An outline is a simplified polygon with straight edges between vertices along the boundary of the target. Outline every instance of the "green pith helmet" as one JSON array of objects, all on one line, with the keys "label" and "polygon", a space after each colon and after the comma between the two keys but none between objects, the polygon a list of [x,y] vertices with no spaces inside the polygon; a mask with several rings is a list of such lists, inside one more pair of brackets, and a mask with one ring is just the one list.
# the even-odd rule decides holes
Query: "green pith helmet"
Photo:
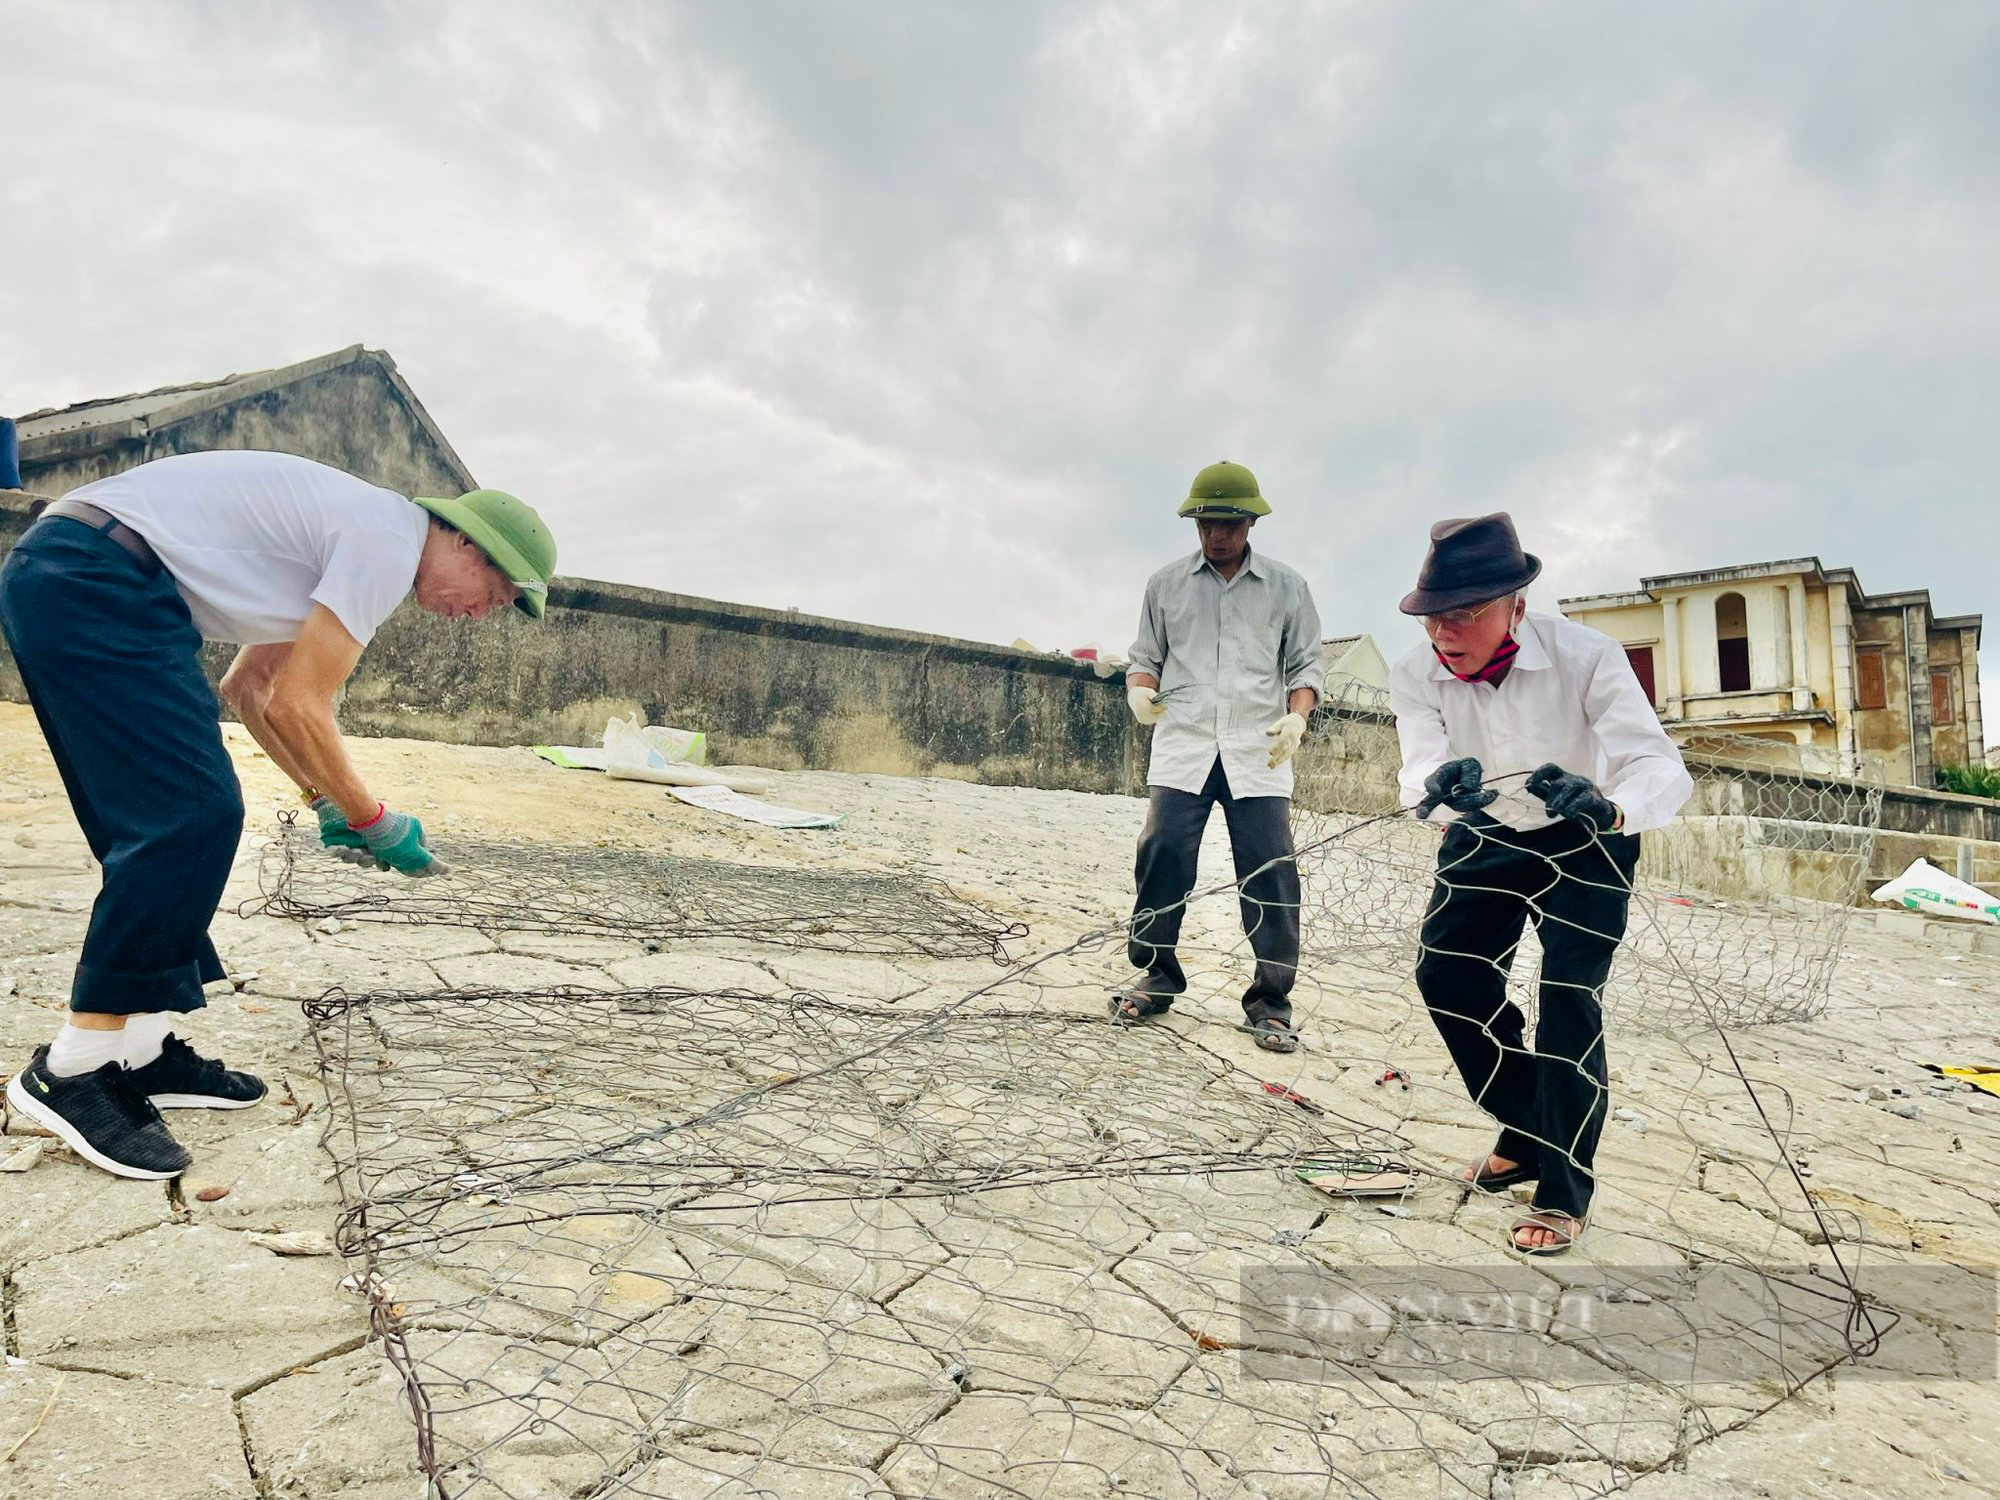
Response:
[{"label": "green pith helmet", "polygon": [[556,546],[548,529],[533,509],[506,492],[481,488],[454,499],[412,496],[414,502],[471,539],[520,590],[515,605],[536,620],[544,617],[549,583],[556,564]]},{"label": "green pith helmet", "polygon": [[1188,497],[1179,507],[1178,516],[1201,518],[1261,517],[1270,514],[1270,507],[1261,495],[1256,477],[1246,466],[1222,460],[1201,470],[1192,483]]}]

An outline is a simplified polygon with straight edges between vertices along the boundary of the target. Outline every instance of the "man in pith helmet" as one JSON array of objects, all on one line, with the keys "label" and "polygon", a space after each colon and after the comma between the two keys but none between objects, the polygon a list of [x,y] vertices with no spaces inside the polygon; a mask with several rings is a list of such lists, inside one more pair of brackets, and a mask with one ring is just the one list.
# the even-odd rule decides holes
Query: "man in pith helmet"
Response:
[{"label": "man in pith helmet", "polygon": [[174,1032],[182,1016],[204,1005],[203,984],[226,977],[207,934],[242,831],[243,801],[198,652],[205,639],[241,645],[220,694],[318,816],[323,843],[411,876],[434,869],[421,823],[378,800],[349,761],[332,705],[372,635],[407,594],[432,614],[476,619],[508,603],[541,619],[556,553],[548,530],[530,508],[498,490],[415,500],[306,459],[275,453],[231,450],[167,457],[81,487],[46,508],[0,566],[0,625],[103,880],[73,977],[70,1021],[7,1085],[8,1102],[100,1168],[128,1178],[173,1178],[191,1159],[162,1122],[160,1108],[243,1109],[265,1096],[262,1081],[199,1054]]},{"label": "man in pith helmet", "polygon": [[1185,901],[1196,883],[1198,849],[1213,806],[1223,806],[1240,890],[1241,917],[1257,962],[1243,1003],[1244,1025],[1266,1051],[1291,1052],[1298,1047],[1290,1000],[1299,954],[1299,880],[1289,826],[1292,765],[1323,686],[1320,623],[1309,589],[1297,572],[1250,547],[1249,532],[1271,510],[1249,468],[1225,461],[1201,469],[1178,513],[1195,521],[1201,547],[1149,578],[1127,677],[1130,710],[1153,731],[1148,778],[1150,807],[1136,859],[1137,900],[1127,949],[1140,976],[1112,998],[1112,1019],[1130,1025],[1164,1014],[1188,983],[1176,951]]},{"label": "man in pith helmet", "polygon": [[[1415,975],[1420,992],[1469,1093],[1503,1127],[1493,1148],[1463,1173],[1472,1189],[1500,1194],[1516,1183],[1536,1183],[1533,1211],[1513,1225],[1510,1243],[1525,1255],[1565,1252],[1582,1230],[1594,1189],[1594,1156],[1608,1100],[1601,994],[1622,937],[1642,833],[1668,824],[1693,792],[1691,779],[1617,641],[1561,616],[1528,612],[1523,592],[1540,572],[1540,560],[1524,552],[1508,514],[1435,524],[1417,586],[1399,608],[1421,620],[1429,639],[1392,668],[1391,697],[1402,753],[1401,796],[1420,818],[1446,822]],[[1527,921],[1535,922],[1543,955],[1534,1045],[1525,1043],[1525,1015],[1507,996],[1507,976]]]}]

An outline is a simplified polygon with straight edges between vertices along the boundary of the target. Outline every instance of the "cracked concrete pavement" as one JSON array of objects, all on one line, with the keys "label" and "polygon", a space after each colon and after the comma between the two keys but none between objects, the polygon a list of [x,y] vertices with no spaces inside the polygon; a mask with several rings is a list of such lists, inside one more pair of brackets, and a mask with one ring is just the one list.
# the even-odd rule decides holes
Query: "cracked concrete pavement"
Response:
[{"label": "cracked concrete pavement", "polygon": [[[750,1495],[759,1445],[784,1434],[788,1495],[1323,1495],[1329,1473],[1384,1495],[1573,1496],[1620,1483],[1642,1497],[2000,1494],[2000,1404],[1989,1281],[1918,1311],[1884,1343],[1873,1379],[1842,1371],[1769,1410],[1757,1391],[1695,1413],[1583,1381],[1433,1391],[1423,1407],[1364,1388],[1247,1381],[1235,1352],[1201,1343],[1137,1364],[1049,1319],[981,1329],[978,1290],[1010,1276],[1023,1303],[1087,1299],[1094,1329],[1155,1352],[1228,1307],[1244,1264],[1494,1266],[1510,1204],[1468,1203],[1441,1178],[1426,1178],[1394,1215],[1282,1185],[1229,1181],[1149,1188],[1143,1214],[1102,1214],[1088,1187],[895,1218],[873,1263],[819,1233],[812,1213],[764,1220],[755,1233],[619,1242],[631,1318],[673,1319],[656,1288],[681,1266],[840,1328],[853,1362],[823,1400],[884,1415],[880,1442],[777,1417],[790,1386],[766,1375],[700,1385],[631,1482],[636,1493]],[[242,1114],[170,1116],[197,1161],[172,1185],[119,1182],[47,1142],[31,1169],[0,1173],[0,1454],[0,1495],[407,1499],[421,1492],[404,1398],[336,1255],[275,1255],[252,1234],[331,1231],[340,1207],[321,1133],[329,1113],[298,1004],[328,989],[677,985],[801,988],[921,1008],[993,980],[992,965],[689,942],[649,954],[638,942],[361,924],[330,931],[237,914],[285,787],[233,727],[251,825],[215,939],[233,976],[189,1027],[198,1046],[269,1078],[273,1099]],[[1933,925],[1862,917],[1852,927],[1827,1011],[1813,1021],[1732,1032],[1728,1039],[1821,1209],[1795,1195],[1719,1036],[1613,1036],[1614,1102],[1631,1113],[1606,1131],[1598,1218],[1577,1256],[1536,1269],[1556,1284],[1664,1262],[1678,1246],[1802,1266],[1837,1252],[1873,1267],[2000,1272],[2000,1099],[1933,1078],[1922,1062],[2000,1061],[2000,961]],[[378,740],[356,746],[370,783],[425,816],[441,849],[455,833],[928,873],[1033,929],[1017,958],[1057,949],[1122,918],[1141,804],[1129,799],[819,772],[782,776],[777,799],[851,814],[834,832],[764,831],[680,805],[655,788],[547,768],[527,753]],[[1292,1059],[1264,1059],[1235,1034],[1232,977],[1211,965],[1169,1023],[1220,1055],[1405,1139],[1419,1164],[1445,1174],[1488,1142],[1402,977],[1365,969],[1322,975],[1300,992],[1307,1049]],[[95,877],[27,709],[0,703],[0,1069],[16,1066],[56,1028]],[[496,1432],[485,1460],[516,1494],[568,1494],[593,1480],[630,1409],[583,1414],[563,1439]],[[489,1378],[546,1355],[527,1309],[521,1338],[459,1332],[438,1356]],[[891,1379],[895,1340],[948,1325],[997,1356],[960,1392],[932,1346]],[[1049,1003],[1094,1010],[1112,965],[1102,955],[1050,969]],[[1621,1429],[1622,1471],[1549,1434],[1543,1402],[1570,1398],[1570,1432]],[[822,1338],[741,1354],[770,1372],[835,1368]],[[1189,948],[1226,951],[1234,911],[1224,901],[1190,914]],[[1741,1428],[1691,1442],[1687,1421],[1737,1409]],[[1205,879],[1228,869],[1218,818],[1204,856]],[[589,1387],[591,1350],[558,1355]],[[1409,1090],[1375,1084],[1389,1064],[1410,1070]],[[0,1155],[38,1138],[11,1120]],[[693,1381],[708,1354],[658,1379]]]}]

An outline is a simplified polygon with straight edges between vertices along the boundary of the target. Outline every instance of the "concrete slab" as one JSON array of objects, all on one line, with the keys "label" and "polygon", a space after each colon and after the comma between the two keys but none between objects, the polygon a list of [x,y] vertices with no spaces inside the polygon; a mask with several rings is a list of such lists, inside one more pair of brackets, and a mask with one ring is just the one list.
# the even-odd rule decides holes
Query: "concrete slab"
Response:
[{"label": "concrete slab", "polygon": [[66,1256],[169,1223],[174,1215],[163,1183],[120,1179],[82,1162],[51,1138],[38,1165],[24,1174],[0,1174],[0,1269],[11,1270],[53,1257]]},{"label": "concrete slab", "polygon": [[988,1391],[967,1396],[901,1447],[879,1472],[898,1497],[948,1496],[984,1500],[1031,1495],[1040,1500],[1102,1500],[1105,1496],[1142,1495],[1152,1500],[1250,1500],[1261,1493],[1179,1432],[1145,1412]]},{"label": "concrete slab", "polygon": [[1362,1370],[1306,1381],[1256,1378],[1246,1374],[1235,1353],[1204,1354],[1161,1399],[1152,1414],[1191,1444],[1212,1455],[1226,1455],[1234,1472],[1268,1500],[1325,1500],[1329,1494],[1365,1495],[1383,1500],[1433,1500],[1441,1494],[1487,1495],[1498,1457],[1487,1440],[1413,1401],[1406,1391],[1370,1380]]},{"label": "concrete slab", "polygon": [[195,1389],[155,1380],[124,1380],[77,1370],[59,1370],[39,1363],[0,1367],[0,1452],[27,1438],[0,1472],[0,1496],[8,1500],[103,1500],[126,1496],[157,1500],[254,1500],[257,1494],[244,1454],[234,1410],[227,1392]]},{"label": "concrete slab", "polygon": [[[333,1163],[320,1141],[326,1121],[322,1107],[295,1123],[287,1123],[293,1113],[274,1099],[246,1114],[257,1118],[230,1117],[242,1122],[214,1143],[199,1139],[177,1117],[170,1122],[197,1158],[183,1181],[183,1193],[194,1220],[234,1229],[269,1231],[328,1227],[341,1207],[332,1175]],[[203,1188],[228,1188],[228,1197],[202,1203],[196,1196]],[[317,1083],[300,1085],[304,1100],[320,1102]]]},{"label": "concrete slab", "polygon": [[[556,1345],[470,1334],[414,1333],[412,1351],[439,1422],[438,1459],[458,1494],[481,1466],[506,1475],[505,1492],[545,1500],[577,1494],[627,1457],[637,1416],[602,1356]],[[375,1343],[254,1390],[242,1400],[245,1429],[272,1494],[345,1500],[408,1500],[422,1491],[404,1385]]]},{"label": "concrete slab", "polygon": [[699,1497],[703,1500],[860,1500],[894,1500],[894,1493],[880,1477],[866,1470],[792,1461],[774,1456],[756,1457],[668,1443],[659,1457],[643,1464],[620,1479],[632,1495]]},{"label": "concrete slab", "polygon": [[612,990],[618,986],[599,968],[497,951],[439,958],[432,965],[440,979],[451,988],[544,992],[567,986],[596,990]]},{"label": "concrete slab", "polygon": [[[756,994],[773,994],[781,988],[770,972],[749,957],[737,956],[726,957],[690,951],[684,945],[670,944],[658,953],[644,954],[608,965],[604,971],[616,985],[628,988],[671,987],[697,991],[720,990],[741,990]],[[740,954],[746,945],[732,945],[732,952]]]},{"label": "concrete slab", "polygon": [[1885,909],[1874,912],[1874,927],[1876,932],[1891,937],[1922,939],[1929,920],[1920,913],[1911,911]]},{"label": "concrete slab", "polygon": [[645,956],[644,946],[639,939],[592,936],[555,935],[501,931],[492,935],[500,951],[587,967],[603,968],[615,963]]},{"label": "concrete slab", "polygon": [[878,1301],[892,1297],[948,1256],[923,1225],[939,1216],[933,1205],[907,1206],[875,1199],[871,1201],[776,1205],[737,1215],[710,1215],[697,1228],[675,1231],[683,1247],[693,1232],[716,1249],[735,1249],[779,1266],[788,1274],[825,1291]]},{"label": "concrete slab", "polygon": [[608,1350],[657,1435],[666,1441],[740,1453],[766,1453],[797,1463],[872,1469],[904,1438],[959,1397],[940,1357],[911,1336],[902,1322],[861,1299],[823,1296],[795,1290],[785,1296],[721,1305],[701,1321],[699,1342],[684,1352],[670,1353],[667,1346],[687,1324],[678,1312],[666,1321],[675,1332],[664,1342],[654,1337],[626,1358],[621,1346]]},{"label": "concrete slab", "polygon": [[1105,1272],[1028,1262],[992,1254],[967,1254],[931,1271],[888,1305],[918,1344],[964,1366],[970,1389],[1056,1394],[1067,1400],[1145,1404],[1179,1376],[1197,1351],[1193,1336],[1177,1327],[1149,1298]]},{"label": "concrete slab", "polygon": [[343,1264],[333,1257],[285,1258],[255,1246],[236,1234],[208,1224],[171,1224],[94,1249],[30,1262],[15,1274],[15,1316],[21,1353],[30,1358],[191,1386],[229,1391],[313,1359],[366,1330],[362,1302],[337,1287]]}]

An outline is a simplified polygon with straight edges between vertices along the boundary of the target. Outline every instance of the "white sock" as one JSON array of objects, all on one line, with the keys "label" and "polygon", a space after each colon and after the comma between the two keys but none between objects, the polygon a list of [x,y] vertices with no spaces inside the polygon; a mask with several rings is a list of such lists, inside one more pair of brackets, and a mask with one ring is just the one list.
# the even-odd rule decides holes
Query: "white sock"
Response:
[{"label": "white sock", "polygon": [[178,1017],[176,1012],[155,1012],[129,1015],[122,1033],[126,1040],[126,1046],[120,1057],[127,1067],[136,1069],[145,1066],[160,1056],[165,1038],[170,1034]]},{"label": "white sock", "polygon": [[46,1063],[49,1073],[59,1077],[72,1077],[95,1071],[106,1062],[123,1062],[128,1043],[125,1030],[86,1030],[66,1022],[50,1046]]},{"label": "white sock", "polygon": [[129,1014],[123,1027],[117,1030],[86,1030],[66,1022],[50,1047],[47,1065],[52,1076],[71,1077],[91,1072],[107,1062],[116,1061],[131,1069],[145,1066],[161,1055],[163,1044],[179,1016],[175,1012]]}]

